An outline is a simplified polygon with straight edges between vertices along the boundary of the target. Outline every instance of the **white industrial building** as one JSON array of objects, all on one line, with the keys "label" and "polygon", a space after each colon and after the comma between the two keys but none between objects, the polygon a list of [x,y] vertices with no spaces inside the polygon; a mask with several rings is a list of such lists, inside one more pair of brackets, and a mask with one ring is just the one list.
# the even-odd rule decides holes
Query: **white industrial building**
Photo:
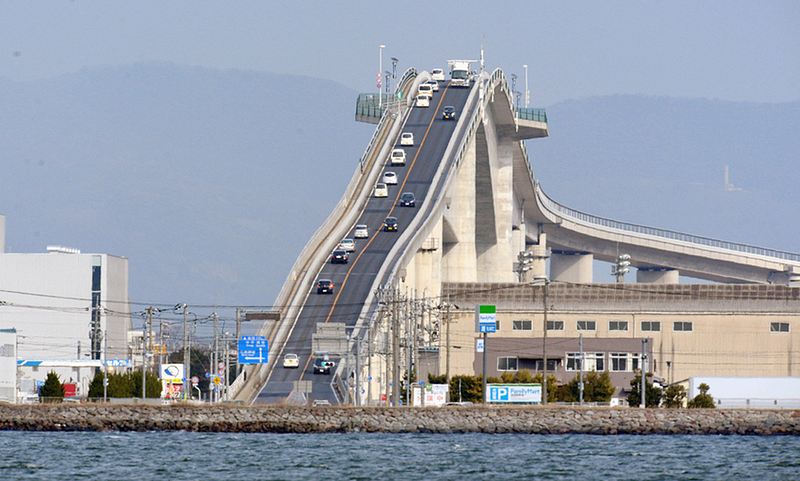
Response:
[{"label": "white industrial building", "polygon": [[[78,395],[85,395],[95,367],[81,367],[103,358],[124,359],[128,357],[128,333],[131,324],[128,294],[128,262],[126,258],[105,254],[81,253],[80,250],[48,245],[46,253],[5,253],[5,219],[0,215],[0,329],[15,329],[17,338],[17,361],[32,361],[18,369],[19,387],[22,392],[32,390],[36,381],[42,381],[50,370],[55,370],[60,376],[62,382],[72,382],[78,384]],[[45,367],[30,367],[42,360]],[[102,353],[107,348],[107,357]]]}]

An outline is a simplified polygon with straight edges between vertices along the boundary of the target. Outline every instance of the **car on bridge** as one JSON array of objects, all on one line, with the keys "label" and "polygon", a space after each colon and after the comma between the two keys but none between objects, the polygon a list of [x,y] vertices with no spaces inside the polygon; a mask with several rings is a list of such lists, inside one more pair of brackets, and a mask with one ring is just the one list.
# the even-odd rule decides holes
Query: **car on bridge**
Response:
[{"label": "car on bridge", "polygon": [[399,199],[399,205],[403,207],[415,207],[415,195],[411,192],[403,192]]},{"label": "car on bridge", "polygon": [[445,106],[442,113],[442,116],[444,120],[456,120],[457,116],[456,111],[454,106]]},{"label": "car on bridge", "polygon": [[314,359],[313,368],[313,374],[330,374],[332,369],[335,365],[335,363],[323,357]]},{"label": "car on bridge", "polygon": [[354,233],[354,237],[358,239],[367,238],[369,237],[368,226],[365,224],[358,224],[355,226]]},{"label": "car on bridge", "polygon": [[332,264],[346,264],[349,260],[349,255],[345,250],[341,249],[335,249],[332,253],[330,260]]},{"label": "car on bridge", "polygon": [[345,251],[349,253],[355,251],[355,242],[353,239],[349,238],[343,238],[339,243],[336,249],[340,249]]},{"label": "car on bridge", "polygon": [[406,161],[406,154],[404,149],[393,149],[391,153],[390,160],[390,165],[405,165]]},{"label": "car on bridge", "polygon": [[335,286],[333,281],[329,279],[320,279],[317,284],[317,294],[333,294],[334,292]]},{"label": "car on bridge", "polygon": [[384,183],[377,183],[374,189],[374,197],[379,198],[383,198],[388,197],[388,188],[386,184]]},{"label": "car on bridge", "polygon": [[430,105],[430,97],[425,95],[418,95],[416,98],[416,107],[429,107]]},{"label": "car on bridge", "polygon": [[382,182],[388,185],[397,185],[398,181],[398,179],[396,173],[391,171],[388,171],[383,174]]},{"label": "car on bridge", "polygon": [[387,232],[391,231],[395,232],[398,231],[398,222],[396,217],[386,217],[386,218],[383,224],[383,231]]},{"label": "car on bridge", "polygon": [[283,362],[283,368],[299,368],[299,358],[297,354],[292,353],[288,353],[284,355]]},{"label": "car on bridge", "polygon": [[418,88],[418,99],[419,97],[420,96],[426,96],[430,98],[432,98],[433,94],[433,88],[429,83],[425,82],[426,83],[421,83]]},{"label": "car on bridge", "polygon": [[413,146],[414,144],[414,137],[413,133],[409,132],[405,132],[401,134],[400,141],[400,145],[403,146]]},{"label": "car on bridge", "polygon": [[426,84],[431,86],[432,91],[435,92],[439,91],[439,86],[437,81],[432,80],[427,82],[426,83]]},{"label": "car on bridge", "polygon": [[432,80],[437,81],[445,81],[445,77],[444,70],[440,68],[435,68],[431,70],[431,76]]}]

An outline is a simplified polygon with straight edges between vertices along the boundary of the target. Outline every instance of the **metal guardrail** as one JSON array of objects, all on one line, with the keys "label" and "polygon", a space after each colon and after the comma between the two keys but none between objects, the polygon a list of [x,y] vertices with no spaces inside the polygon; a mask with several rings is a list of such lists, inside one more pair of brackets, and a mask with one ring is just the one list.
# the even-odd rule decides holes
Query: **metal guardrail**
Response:
[{"label": "metal guardrail", "polygon": [[674,231],[618,221],[586,213],[563,205],[550,198],[541,188],[538,181],[534,180],[536,194],[539,200],[546,208],[567,218],[605,227],[672,240],[737,252],[792,261],[800,262],[800,254],[726,241]]},{"label": "metal guardrail", "polygon": [[526,120],[542,122],[547,123],[547,117],[545,109],[541,108],[519,108],[516,112],[516,118],[522,120]]}]

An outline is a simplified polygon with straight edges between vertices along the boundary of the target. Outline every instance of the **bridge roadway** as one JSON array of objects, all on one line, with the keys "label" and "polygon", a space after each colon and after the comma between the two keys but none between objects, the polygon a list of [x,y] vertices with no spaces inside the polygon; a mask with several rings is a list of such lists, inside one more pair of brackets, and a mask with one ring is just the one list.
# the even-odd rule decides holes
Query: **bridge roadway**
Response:
[{"label": "bridge roadway", "polygon": [[[344,322],[348,327],[355,324],[380,268],[389,252],[402,233],[405,226],[409,225],[427,195],[433,178],[455,129],[457,122],[443,120],[441,114],[445,105],[452,105],[461,114],[471,89],[450,87],[445,82],[434,95],[429,108],[412,108],[401,132],[413,132],[415,145],[404,147],[407,158],[405,166],[389,166],[386,158],[381,175],[386,171],[395,171],[398,177],[398,185],[389,186],[389,198],[369,198],[357,222],[369,226],[370,238],[356,240],[356,251],[350,254],[350,263],[336,265],[326,262],[316,278],[332,279],[336,287],[334,295],[321,295],[316,293],[316,281],[306,295],[304,304],[283,351],[270,354],[282,357],[286,353],[297,353],[300,359],[300,369],[287,369],[282,367],[282,358],[278,361],[255,403],[279,403],[290,394],[293,380],[311,380],[313,389],[310,398],[338,402],[330,385],[331,376],[312,373],[312,335],[318,322]],[[397,202],[400,194],[407,191],[414,192],[416,199],[416,208],[400,207]],[[390,215],[398,218],[399,232],[381,232],[380,228],[385,218]],[[352,225],[347,237],[353,237]]]}]

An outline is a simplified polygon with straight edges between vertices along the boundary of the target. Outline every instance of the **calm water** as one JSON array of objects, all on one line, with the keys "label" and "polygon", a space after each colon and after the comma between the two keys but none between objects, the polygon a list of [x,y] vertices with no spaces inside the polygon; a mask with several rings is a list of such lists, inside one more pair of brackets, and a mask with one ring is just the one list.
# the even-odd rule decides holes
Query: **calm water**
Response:
[{"label": "calm water", "polygon": [[336,480],[449,479],[464,481],[473,479],[602,480],[800,480],[800,437],[702,436],[611,436],[565,435],[561,436],[464,434],[454,435],[428,434],[212,434],[179,432],[123,433],[46,433],[0,432],[0,480],[177,480],[260,479]]}]

